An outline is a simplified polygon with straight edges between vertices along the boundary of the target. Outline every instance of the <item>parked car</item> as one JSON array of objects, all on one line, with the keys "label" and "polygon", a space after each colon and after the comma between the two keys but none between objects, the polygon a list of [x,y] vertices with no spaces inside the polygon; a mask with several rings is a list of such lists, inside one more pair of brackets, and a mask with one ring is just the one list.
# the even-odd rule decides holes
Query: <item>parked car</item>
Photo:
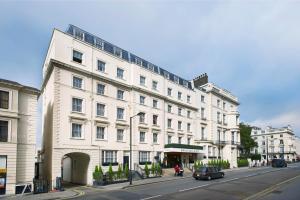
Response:
[{"label": "parked car", "polygon": [[200,168],[195,170],[193,174],[193,176],[196,180],[201,179],[205,179],[209,180],[217,178],[223,178],[225,175],[225,173],[219,170],[217,169],[219,168],[213,167],[202,167]]},{"label": "parked car", "polygon": [[272,159],[272,167],[287,167],[287,162],[283,159]]}]

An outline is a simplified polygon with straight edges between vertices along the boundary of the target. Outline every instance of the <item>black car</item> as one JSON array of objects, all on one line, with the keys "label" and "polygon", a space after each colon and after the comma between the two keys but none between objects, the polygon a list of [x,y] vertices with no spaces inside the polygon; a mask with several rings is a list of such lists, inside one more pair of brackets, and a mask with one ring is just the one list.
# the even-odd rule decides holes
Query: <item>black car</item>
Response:
[{"label": "black car", "polygon": [[283,159],[272,159],[272,167],[287,167],[287,162]]},{"label": "black car", "polygon": [[202,167],[200,168],[195,170],[193,174],[193,176],[196,180],[201,179],[205,179],[209,180],[217,178],[223,178],[225,174],[224,173],[224,172],[218,170],[218,168],[214,167]]}]

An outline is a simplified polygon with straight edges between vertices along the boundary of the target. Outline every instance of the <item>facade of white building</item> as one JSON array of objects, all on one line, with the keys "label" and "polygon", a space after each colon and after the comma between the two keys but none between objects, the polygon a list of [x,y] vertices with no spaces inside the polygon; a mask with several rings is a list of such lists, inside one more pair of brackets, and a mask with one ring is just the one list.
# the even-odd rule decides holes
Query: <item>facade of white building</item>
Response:
[{"label": "facade of white building", "polygon": [[37,114],[37,101],[39,94],[39,90],[30,87],[24,86],[18,83],[11,81],[0,79],[0,197],[4,194],[15,194],[17,185],[27,184],[31,184],[34,177],[35,163],[35,157]]},{"label": "facade of white building", "polygon": [[[220,148],[220,158],[229,160],[232,167],[236,167],[237,147],[239,143],[238,114],[237,108],[239,104],[237,99],[227,91],[207,82],[206,74],[191,81],[186,80],[167,71],[151,63],[82,30],[71,25],[66,33],[54,29],[43,68],[43,84],[42,88],[43,102],[43,140],[42,157],[44,169],[43,175],[53,183],[56,177],[60,177],[65,174],[63,179],[74,183],[92,184],[92,173],[96,165],[101,165],[105,172],[111,162],[115,169],[118,164],[131,164],[132,168],[147,162],[161,162],[166,166],[172,167],[179,162],[185,166],[197,159],[209,159],[218,158]],[[130,117],[138,113],[143,114],[133,118],[132,128],[133,138],[133,150],[132,163],[129,163],[130,159],[129,145]],[[64,161],[73,167],[70,173],[63,173]],[[218,143],[218,137],[218,130],[222,131],[222,137]]]},{"label": "facade of white building", "polygon": [[287,126],[288,127],[276,128],[268,127],[264,130],[258,127],[252,127],[251,136],[258,145],[258,147],[252,149],[252,153],[256,153],[261,154],[262,158],[262,160],[267,160],[267,156],[269,161],[274,158],[283,158],[288,161],[295,161],[296,157],[296,147],[295,136],[291,127]]}]

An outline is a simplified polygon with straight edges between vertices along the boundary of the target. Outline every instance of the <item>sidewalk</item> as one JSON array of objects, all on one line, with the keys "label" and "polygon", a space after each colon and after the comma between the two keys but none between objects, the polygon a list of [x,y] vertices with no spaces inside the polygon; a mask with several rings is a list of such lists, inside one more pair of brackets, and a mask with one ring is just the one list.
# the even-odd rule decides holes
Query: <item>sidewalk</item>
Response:
[{"label": "sidewalk", "polygon": [[7,200],[43,200],[58,199],[62,200],[63,199],[68,199],[80,196],[83,194],[82,191],[70,189],[70,190],[61,191],[49,192],[50,193],[34,194],[30,193],[22,195],[14,195],[10,196],[0,197],[0,200],[4,199]]}]

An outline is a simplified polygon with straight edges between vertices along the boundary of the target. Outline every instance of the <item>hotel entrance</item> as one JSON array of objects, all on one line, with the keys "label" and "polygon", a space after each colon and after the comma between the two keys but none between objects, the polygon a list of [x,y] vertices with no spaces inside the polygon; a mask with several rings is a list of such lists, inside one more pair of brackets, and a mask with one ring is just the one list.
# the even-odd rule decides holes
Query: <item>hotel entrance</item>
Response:
[{"label": "hotel entrance", "polygon": [[171,152],[167,152],[169,153],[165,153],[164,166],[168,168],[172,168],[178,164],[179,165],[183,167],[188,167],[189,169],[191,165],[197,158],[197,153],[187,153]]}]

